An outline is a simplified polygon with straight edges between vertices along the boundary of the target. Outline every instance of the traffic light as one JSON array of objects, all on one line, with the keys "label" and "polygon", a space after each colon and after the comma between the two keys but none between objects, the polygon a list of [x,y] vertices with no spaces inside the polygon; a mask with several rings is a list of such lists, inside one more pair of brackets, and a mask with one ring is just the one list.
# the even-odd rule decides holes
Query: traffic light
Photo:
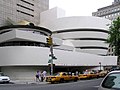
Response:
[{"label": "traffic light", "polygon": [[53,38],[49,37],[45,39],[47,40],[46,41],[48,45],[52,45],[52,39]]}]

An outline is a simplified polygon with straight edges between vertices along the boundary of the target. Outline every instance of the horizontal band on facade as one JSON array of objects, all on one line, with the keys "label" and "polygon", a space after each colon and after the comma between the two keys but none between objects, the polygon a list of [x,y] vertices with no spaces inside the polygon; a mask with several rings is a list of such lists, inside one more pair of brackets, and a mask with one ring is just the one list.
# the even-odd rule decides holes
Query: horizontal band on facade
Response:
[{"label": "horizontal band on facade", "polygon": [[74,48],[86,49],[104,49],[108,50],[108,48],[107,47],[103,47],[93,46],[86,46],[82,47],[76,47]]},{"label": "horizontal band on facade", "polygon": [[108,31],[107,30],[97,29],[68,29],[64,30],[55,31],[52,33],[61,33],[74,32],[86,31],[90,31],[93,32],[91,31],[97,32],[101,32],[108,33]]},{"label": "horizontal band on facade", "polygon": [[37,29],[41,31],[46,32],[46,34],[51,35],[52,33],[50,30],[43,27],[36,26],[24,25],[10,25],[8,26],[4,26],[0,27],[0,31],[3,30],[13,28],[26,28]]}]

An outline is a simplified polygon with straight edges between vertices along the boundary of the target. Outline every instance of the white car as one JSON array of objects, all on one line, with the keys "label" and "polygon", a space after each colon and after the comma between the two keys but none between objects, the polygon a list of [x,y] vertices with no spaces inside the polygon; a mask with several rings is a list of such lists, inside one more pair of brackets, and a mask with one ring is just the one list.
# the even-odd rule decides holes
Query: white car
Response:
[{"label": "white car", "polygon": [[10,78],[2,73],[1,71],[0,74],[0,83],[9,83],[10,82]]},{"label": "white car", "polygon": [[107,74],[101,83],[98,89],[99,90],[120,90],[120,70],[116,70],[118,71],[112,71]]}]

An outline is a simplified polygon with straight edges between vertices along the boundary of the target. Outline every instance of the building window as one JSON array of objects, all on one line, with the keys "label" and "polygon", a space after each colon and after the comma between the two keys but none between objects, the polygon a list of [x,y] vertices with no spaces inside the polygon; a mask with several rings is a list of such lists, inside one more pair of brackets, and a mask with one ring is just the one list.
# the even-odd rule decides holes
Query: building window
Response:
[{"label": "building window", "polygon": [[24,0],[21,0],[21,1],[30,5],[34,6],[35,5],[29,2]]},{"label": "building window", "polygon": [[31,11],[35,11],[32,9],[19,4],[16,5],[19,6],[23,8],[27,9]]},{"label": "building window", "polygon": [[16,11],[27,15],[28,15],[32,17],[34,17],[34,15],[28,13],[18,10]]}]

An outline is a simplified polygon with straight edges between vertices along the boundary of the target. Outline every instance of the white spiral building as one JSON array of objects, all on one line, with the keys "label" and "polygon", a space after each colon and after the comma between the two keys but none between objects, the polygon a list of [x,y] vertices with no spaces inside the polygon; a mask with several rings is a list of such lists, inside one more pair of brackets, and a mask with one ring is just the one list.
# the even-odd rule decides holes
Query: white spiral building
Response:
[{"label": "white spiral building", "polygon": [[102,55],[106,55],[108,46],[108,44],[104,43],[107,37],[107,31],[108,27],[107,26],[110,22],[109,20],[96,17],[62,17],[64,16],[64,12],[57,8],[55,8],[44,12],[39,16],[41,16],[40,20],[40,27],[32,25],[16,25],[4,26],[0,27],[0,71],[4,72],[5,74],[10,76],[11,79],[32,79],[33,81],[37,70],[41,70],[41,71],[45,70],[49,73],[50,72],[48,64],[50,49],[47,45],[46,39],[49,35],[53,33],[52,37],[54,46],[54,54],[57,58],[57,60],[54,60],[55,68],[58,71],[63,70],[73,69],[77,67],[78,69],[82,71],[84,67],[99,67],[99,62],[101,62],[101,66],[113,66],[117,65],[117,57],[115,56],[100,56]]},{"label": "white spiral building", "polygon": [[[107,19],[97,17],[87,16],[80,16],[68,17],[64,17],[64,13],[63,11],[61,15],[60,13],[61,13],[60,9],[56,8],[55,8],[50,11],[44,11],[42,19],[45,15],[46,18],[46,12],[48,16],[49,15],[50,19],[46,19],[42,20],[45,21],[40,24],[44,25],[43,26],[48,28],[53,31],[54,35],[52,36],[57,37],[63,39],[63,43],[64,45],[73,46],[75,51],[78,51],[87,53],[100,55],[104,56],[106,55],[108,51],[108,46],[110,46],[106,43],[105,42],[108,36],[108,27],[107,25],[111,23],[111,21]],[[59,16],[62,15],[62,17]],[[49,12],[49,14],[47,13]],[[55,13],[56,11],[56,15]],[[48,20],[46,21],[44,20]]]}]

